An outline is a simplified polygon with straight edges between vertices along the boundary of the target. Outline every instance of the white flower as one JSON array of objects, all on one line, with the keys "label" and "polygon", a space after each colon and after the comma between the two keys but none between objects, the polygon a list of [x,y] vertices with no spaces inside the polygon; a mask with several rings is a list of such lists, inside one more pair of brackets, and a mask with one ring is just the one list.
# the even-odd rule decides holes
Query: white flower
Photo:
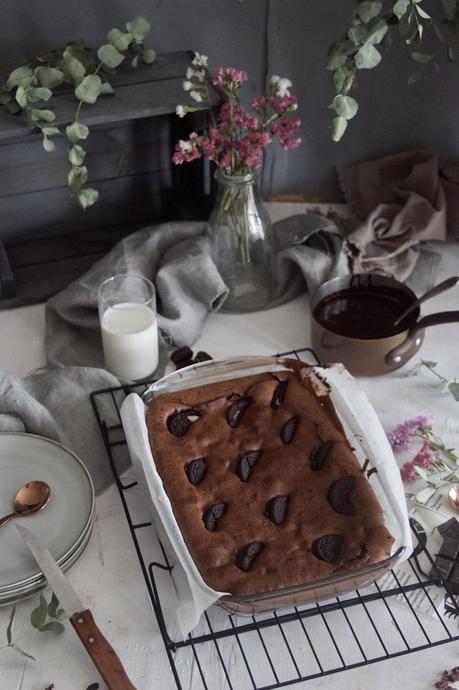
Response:
[{"label": "white flower", "polygon": [[208,65],[208,57],[197,52],[195,52],[194,55],[195,56],[193,60],[192,59],[192,64],[196,66],[200,66],[206,68]]},{"label": "white flower", "polygon": [[190,67],[188,67],[186,73],[186,77],[188,80],[193,78],[196,74],[195,70]]},{"label": "white flower", "polygon": [[183,88],[185,91],[189,91],[192,89],[193,85],[191,81],[187,80],[183,82]]},{"label": "white flower", "polygon": [[271,78],[271,83],[272,89],[277,96],[282,97],[291,95],[289,90],[292,86],[292,82],[287,78],[282,78],[274,74]]},{"label": "white flower", "polygon": [[192,151],[192,145],[190,141],[184,140],[179,140],[178,145],[178,146],[183,153],[188,153]]},{"label": "white flower", "polygon": [[192,99],[198,102],[202,102],[203,100],[201,93],[195,90],[190,91],[190,93]]},{"label": "white flower", "polygon": [[206,78],[206,74],[205,70],[200,70],[202,71],[196,71],[195,75],[198,80],[198,81],[203,82],[205,79]]},{"label": "white flower", "polygon": [[178,105],[176,108],[176,114],[181,118],[182,118],[186,115],[188,111],[187,107],[182,105]]}]

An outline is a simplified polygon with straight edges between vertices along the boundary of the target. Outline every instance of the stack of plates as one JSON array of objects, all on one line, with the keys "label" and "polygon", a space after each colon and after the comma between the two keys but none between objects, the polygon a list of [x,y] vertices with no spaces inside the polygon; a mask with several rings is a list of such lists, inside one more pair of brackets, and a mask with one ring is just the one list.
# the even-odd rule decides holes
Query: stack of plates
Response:
[{"label": "stack of plates", "polygon": [[93,483],[87,469],[73,453],[54,441],[31,434],[0,432],[0,517],[12,512],[15,495],[22,486],[30,481],[39,480],[46,482],[51,488],[50,500],[42,511],[25,517],[19,517],[0,528],[0,606],[13,604],[22,599],[35,593],[46,586],[46,580],[14,525],[19,522],[31,529],[49,549],[64,571],[70,568],[83,552],[89,540],[95,518],[95,499]]}]

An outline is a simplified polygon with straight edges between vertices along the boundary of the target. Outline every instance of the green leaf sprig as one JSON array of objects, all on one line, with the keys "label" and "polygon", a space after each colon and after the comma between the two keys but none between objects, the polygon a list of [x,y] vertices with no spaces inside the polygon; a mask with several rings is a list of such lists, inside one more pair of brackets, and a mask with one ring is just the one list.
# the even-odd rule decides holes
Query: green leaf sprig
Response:
[{"label": "green leaf sprig", "polygon": [[[336,142],[342,138],[350,120],[356,116],[359,107],[356,99],[349,95],[351,90],[356,86],[357,71],[376,68],[380,63],[382,58],[381,48],[387,48],[393,43],[393,34],[397,30],[406,45],[415,48],[421,44],[426,28],[432,27],[438,40],[446,46],[446,56],[449,61],[454,60],[453,44],[457,39],[459,27],[459,0],[443,0],[439,3],[442,14],[438,20],[429,15],[422,5],[422,0],[359,0],[351,19],[350,26],[342,36],[329,47],[326,66],[332,75],[332,80],[336,94],[329,107],[335,112],[331,125],[331,137]],[[416,70],[408,77],[408,83],[412,84],[424,77],[427,70],[431,64],[438,70],[435,53],[426,53],[416,49],[409,54],[416,64]]]},{"label": "green leaf sprig", "polygon": [[[30,617],[30,622],[33,628],[41,632],[51,632],[55,634],[61,634],[65,629],[65,625],[60,621],[67,616],[61,607],[59,607],[59,602],[53,592],[49,602],[48,602],[43,594],[40,594],[38,606],[32,610]],[[10,613],[6,634],[7,641],[6,648],[10,648],[22,656],[37,661],[32,655],[22,649],[18,642],[14,638],[14,624],[16,612],[16,605],[14,605]]]},{"label": "green leaf sprig", "polygon": [[448,379],[440,374],[434,369],[438,366],[436,362],[421,359],[407,374],[407,376],[417,376],[425,369],[435,376],[440,382],[438,387],[442,392],[451,394],[454,399],[459,403],[459,383],[455,378],[451,379]]},{"label": "green leaf sprig", "polygon": [[[442,440],[432,432],[432,428],[430,426],[421,428],[414,434],[427,443],[436,456],[436,459],[428,469],[419,466],[415,464],[414,468],[417,475],[426,482],[427,486],[420,490],[415,497],[418,503],[423,504],[427,502],[431,496],[433,496],[439,488],[459,481],[459,457],[454,448],[448,448]],[[432,475],[437,475],[433,480]]]},{"label": "green leaf sprig", "polygon": [[132,67],[137,67],[140,61],[150,65],[155,60],[156,54],[152,48],[146,48],[144,44],[145,38],[151,28],[149,23],[144,17],[138,16],[126,23],[126,31],[114,28],[108,32],[107,41],[96,50],[87,46],[83,40],[70,41],[64,48],[60,48],[40,57],[35,57],[15,68],[0,87],[0,105],[13,115],[21,113],[25,115],[28,127],[33,130],[40,130],[43,137],[43,147],[48,152],[56,151],[53,137],[63,133],[54,123],[56,116],[50,105],[43,107],[43,102],[49,103],[56,89],[65,84],[71,84],[77,103],[76,112],[72,122],[65,129],[65,135],[68,141],[68,158],[71,166],[68,176],[68,184],[72,195],[84,210],[98,201],[99,194],[97,190],[87,186],[88,171],[84,162],[86,154],[83,143],[89,136],[89,128],[79,120],[83,106],[95,104],[100,95],[114,94],[114,90],[108,79],[124,61],[129,60]]}]

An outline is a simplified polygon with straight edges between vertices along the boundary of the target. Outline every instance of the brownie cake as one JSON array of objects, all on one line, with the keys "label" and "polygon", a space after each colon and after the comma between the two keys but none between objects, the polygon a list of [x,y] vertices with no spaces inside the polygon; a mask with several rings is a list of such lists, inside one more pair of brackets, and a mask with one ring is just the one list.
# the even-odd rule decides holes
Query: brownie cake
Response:
[{"label": "brownie cake", "polygon": [[260,374],[201,386],[179,392],[162,394],[151,401],[146,415],[149,438],[157,468],[188,549],[205,582],[214,589],[240,595],[274,590],[326,577],[337,571],[349,571],[361,565],[379,561],[389,556],[393,539],[385,526],[382,511],[370,484],[349,445],[331,404],[316,396],[311,386],[292,371]]}]

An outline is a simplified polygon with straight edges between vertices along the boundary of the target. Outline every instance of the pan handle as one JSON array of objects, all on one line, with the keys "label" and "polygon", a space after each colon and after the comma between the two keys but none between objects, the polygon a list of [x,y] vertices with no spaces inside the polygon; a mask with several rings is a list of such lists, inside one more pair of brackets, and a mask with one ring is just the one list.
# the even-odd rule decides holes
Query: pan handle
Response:
[{"label": "pan handle", "polygon": [[440,312],[428,315],[420,319],[410,330],[406,338],[402,343],[391,350],[385,357],[385,363],[391,366],[395,364],[399,365],[409,358],[413,353],[413,349],[420,345],[422,341],[422,330],[428,327],[442,324],[459,322],[459,311],[448,311],[446,312]]}]

